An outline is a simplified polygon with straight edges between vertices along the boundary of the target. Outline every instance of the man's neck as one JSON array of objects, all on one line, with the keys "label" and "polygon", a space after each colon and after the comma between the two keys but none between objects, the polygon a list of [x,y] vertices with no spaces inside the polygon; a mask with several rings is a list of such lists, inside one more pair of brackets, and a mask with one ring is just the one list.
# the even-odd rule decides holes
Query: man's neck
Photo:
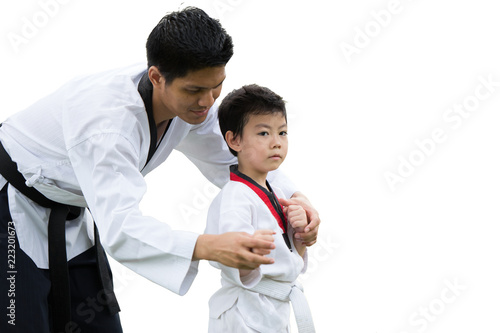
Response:
[{"label": "man's neck", "polygon": [[158,134],[159,133],[163,131],[160,131],[160,127],[169,122],[167,121],[174,118],[174,117],[168,110],[165,105],[161,101],[159,92],[154,88],[153,87],[152,100],[153,118],[154,116],[156,126],[158,130]]}]

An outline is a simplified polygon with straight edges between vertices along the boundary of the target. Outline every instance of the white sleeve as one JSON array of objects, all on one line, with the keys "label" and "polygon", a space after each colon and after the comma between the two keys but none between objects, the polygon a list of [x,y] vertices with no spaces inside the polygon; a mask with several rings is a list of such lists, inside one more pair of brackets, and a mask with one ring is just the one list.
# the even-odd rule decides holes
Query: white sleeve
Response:
[{"label": "white sleeve", "polygon": [[[207,226],[206,233],[215,234],[220,234],[228,232],[245,232],[249,234],[256,232],[251,220],[257,215],[251,201],[246,194],[233,191],[225,191],[223,190],[210,206],[207,219]],[[221,270],[222,278],[234,284],[244,288],[252,288],[261,280],[262,276],[260,268],[255,269],[249,274],[241,278],[239,269],[227,266],[214,261],[210,261],[211,265]]]},{"label": "white sleeve", "polygon": [[217,107],[215,104],[210,110],[205,121],[199,125],[193,126],[189,133],[175,149],[183,153],[188,159],[194,163],[207,179],[220,188],[229,181],[229,166],[237,163],[236,157],[231,154],[224,139],[221,134],[217,117]]},{"label": "white sleeve", "polygon": [[283,171],[282,171],[278,169],[268,173],[268,177],[267,178],[269,182],[273,188],[276,187],[280,188],[283,192],[285,198],[291,198],[291,197],[294,193],[298,191],[298,190],[295,184],[285,175]]},{"label": "white sleeve", "polygon": [[188,291],[197,273],[198,261],[191,260],[198,235],[190,232],[172,230],[168,225],[151,217],[143,216],[139,208],[139,204],[146,190],[146,183],[139,171],[139,153],[132,143],[120,134],[111,133],[95,135],[69,149],[68,154],[83,193],[100,232],[102,244],[111,257],[148,279],[182,296]]}]

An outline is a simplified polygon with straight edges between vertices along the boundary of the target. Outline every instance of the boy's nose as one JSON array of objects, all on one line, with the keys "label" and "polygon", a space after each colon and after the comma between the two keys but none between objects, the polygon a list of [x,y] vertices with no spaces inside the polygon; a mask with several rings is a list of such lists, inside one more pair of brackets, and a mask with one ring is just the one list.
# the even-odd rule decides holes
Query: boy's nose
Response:
[{"label": "boy's nose", "polygon": [[275,148],[281,148],[282,143],[281,142],[280,138],[278,137],[274,137],[274,139],[272,143],[272,147]]}]

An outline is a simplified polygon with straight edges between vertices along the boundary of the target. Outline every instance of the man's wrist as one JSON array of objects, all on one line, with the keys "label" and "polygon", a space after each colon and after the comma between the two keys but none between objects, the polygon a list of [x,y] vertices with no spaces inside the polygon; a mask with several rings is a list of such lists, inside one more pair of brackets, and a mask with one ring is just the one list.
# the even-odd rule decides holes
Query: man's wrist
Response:
[{"label": "man's wrist", "polygon": [[302,240],[294,240],[294,245],[298,253],[301,257],[303,257],[307,247],[306,246],[306,245],[302,243]]},{"label": "man's wrist", "polygon": [[211,254],[212,254],[210,250],[208,250],[212,247],[210,245],[216,237],[218,235],[202,234],[197,239],[193,253],[192,261],[201,260],[210,260],[212,259]]}]

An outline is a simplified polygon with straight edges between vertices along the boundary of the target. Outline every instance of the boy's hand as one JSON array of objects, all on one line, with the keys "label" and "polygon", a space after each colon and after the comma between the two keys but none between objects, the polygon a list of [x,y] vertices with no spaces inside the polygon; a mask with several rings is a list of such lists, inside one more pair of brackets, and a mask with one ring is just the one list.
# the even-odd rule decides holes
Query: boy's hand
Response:
[{"label": "boy's hand", "polygon": [[289,223],[294,230],[295,233],[302,233],[304,232],[304,228],[308,225],[306,213],[304,209],[301,206],[292,204],[287,207],[285,211],[286,211],[288,220]]},{"label": "boy's hand", "polygon": [[305,228],[308,225],[306,212],[302,206],[292,204],[285,208],[285,212],[287,215],[289,225],[293,228],[293,232],[294,236],[293,242],[297,251],[299,255],[303,257],[306,249],[306,245],[302,241],[301,239],[295,237],[296,234],[303,233]]},{"label": "boy's hand", "polygon": [[308,224],[305,228],[303,233],[296,233],[295,235],[296,239],[300,239],[306,246],[310,246],[314,244],[317,240],[318,230],[320,222],[319,214],[306,197],[300,192],[296,192],[291,199],[284,199],[280,198],[279,201],[284,207],[286,207],[294,204],[302,206],[306,212],[308,221]]}]

